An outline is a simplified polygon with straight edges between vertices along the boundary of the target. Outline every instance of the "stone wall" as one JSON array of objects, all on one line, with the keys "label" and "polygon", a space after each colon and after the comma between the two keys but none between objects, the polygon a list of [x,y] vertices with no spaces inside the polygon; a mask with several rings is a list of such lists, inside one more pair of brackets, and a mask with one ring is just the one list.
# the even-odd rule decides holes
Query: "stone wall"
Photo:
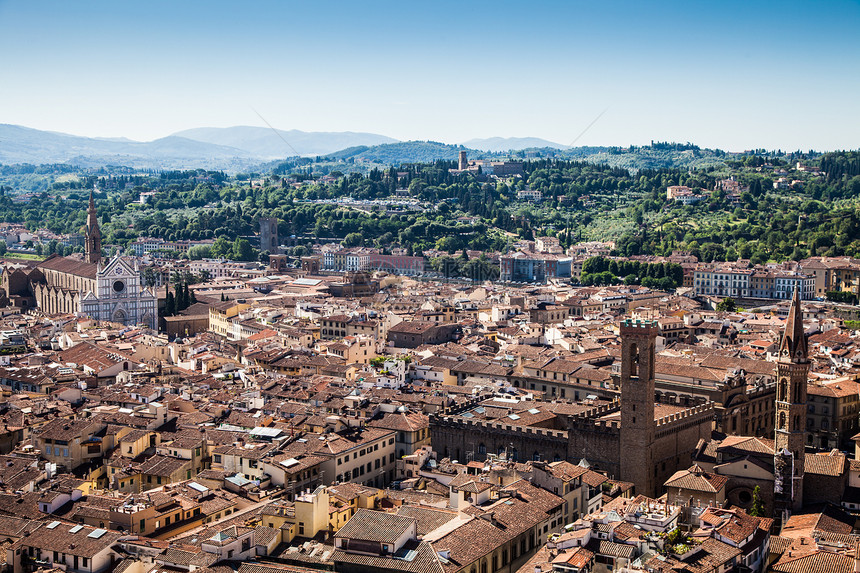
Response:
[{"label": "stone wall", "polygon": [[568,432],[548,429],[512,425],[503,423],[474,420],[457,416],[440,416],[430,415],[430,428],[433,449],[442,457],[449,457],[464,463],[471,460],[484,461],[488,454],[497,454],[505,452],[520,461],[539,459],[550,461],[558,459],[565,459],[568,449]]}]

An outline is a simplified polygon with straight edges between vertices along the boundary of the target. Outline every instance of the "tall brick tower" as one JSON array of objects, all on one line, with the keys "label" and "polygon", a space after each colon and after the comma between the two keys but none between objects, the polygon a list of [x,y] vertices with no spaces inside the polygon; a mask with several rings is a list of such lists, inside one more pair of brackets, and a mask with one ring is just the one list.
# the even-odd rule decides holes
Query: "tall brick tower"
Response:
[{"label": "tall brick tower", "polygon": [[101,259],[101,237],[94,200],[93,191],[90,192],[88,211],[87,215],[85,251],[85,261],[89,263],[99,263]]},{"label": "tall brick tower", "polygon": [[799,510],[802,506],[806,435],[807,385],[809,367],[807,339],[803,327],[799,289],[795,289],[793,299],[780,345],[777,366],[777,387],[775,409],[775,481],[774,488],[776,517],[785,519],[790,512]]},{"label": "tall brick tower", "polygon": [[655,461],[653,457],[653,447],[655,440],[655,391],[654,370],[656,349],[655,344],[658,328],[654,322],[627,319],[620,324],[622,347],[621,372],[620,378],[621,390],[620,466],[622,480],[635,483],[636,493],[654,497],[656,491],[655,474]]}]

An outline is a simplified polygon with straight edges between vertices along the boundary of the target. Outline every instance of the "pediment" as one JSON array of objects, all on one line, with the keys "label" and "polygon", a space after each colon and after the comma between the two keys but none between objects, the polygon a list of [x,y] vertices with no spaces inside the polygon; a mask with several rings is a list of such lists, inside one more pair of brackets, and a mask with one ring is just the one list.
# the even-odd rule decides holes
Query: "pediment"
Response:
[{"label": "pediment", "polygon": [[715,472],[720,475],[763,480],[773,480],[774,476],[773,472],[761,466],[764,465],[758,460],[747,458],[733,461],[715,466]]},{"label": "pediment", "polygon": [[131,265],[130,265],[118,255],[109,261],[98,274],[99,278],[104,278],[108,279],[116,277],[129,278],[134,277],[138,274]]}]

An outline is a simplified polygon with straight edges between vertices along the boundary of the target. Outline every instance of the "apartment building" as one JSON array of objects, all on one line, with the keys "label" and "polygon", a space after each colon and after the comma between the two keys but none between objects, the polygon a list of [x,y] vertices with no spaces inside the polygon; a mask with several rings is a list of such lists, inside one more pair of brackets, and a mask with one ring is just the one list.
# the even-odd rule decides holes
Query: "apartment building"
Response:
[{"label": "apartment building", "polygon": [[529,282],[544,282],[552,278],[571,278],[572,257],[547,253],[536,253],[521,251],[500,257],[500,281]]},{"label": "apartment building", "polygon": [[814,257],[802,260],[799,264],[804,273],[814,276],[814,298],[824,298],[827,292],[836,291],[844,291],[860,295],[860,260],[849,257]]},{"label": "apartment building", "polygon": [[340,314],[320,318],[320,339],[327,340],[339,339],[347,337],[370,337],[377,340],[381,340],[384,336],[383,327],[383,323],[377,320],[368,318],[365,314],[351,316]]},{"label": "apartment building", "polygon": [[395,431],[382,428],[367,428],[339,434],[330,434],[320,438],[321,445],[315,453],[328,459],[323,466],[325,473],[325,483],[329,484],[350,481],[374,487],[384,487],[394,479],[395,465]]},{"label": "apartment building", "polygon": [[815,295],[815,275],[781,269],[770,269],[763,267],[743,268],[729,264],[717,265],[704,265],[698,265],[693,274],[693,286],[696,296],[713,296],[739,298],[790,299],[796,287],[800,292],[802,300],[811,300]]}]

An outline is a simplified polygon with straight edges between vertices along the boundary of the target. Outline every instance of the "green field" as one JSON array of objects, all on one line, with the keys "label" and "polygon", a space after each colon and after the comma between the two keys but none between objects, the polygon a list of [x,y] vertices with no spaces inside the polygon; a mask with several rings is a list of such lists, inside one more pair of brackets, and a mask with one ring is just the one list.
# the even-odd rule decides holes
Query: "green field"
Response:
[{"label": "green field", "polygon": [[29,253],[23,253],[11,252],[7,251],[3,256],[6,258],[13,258],[29,260],[36,260],[40,261],[45,259],[46,257],[40,255]]}]

